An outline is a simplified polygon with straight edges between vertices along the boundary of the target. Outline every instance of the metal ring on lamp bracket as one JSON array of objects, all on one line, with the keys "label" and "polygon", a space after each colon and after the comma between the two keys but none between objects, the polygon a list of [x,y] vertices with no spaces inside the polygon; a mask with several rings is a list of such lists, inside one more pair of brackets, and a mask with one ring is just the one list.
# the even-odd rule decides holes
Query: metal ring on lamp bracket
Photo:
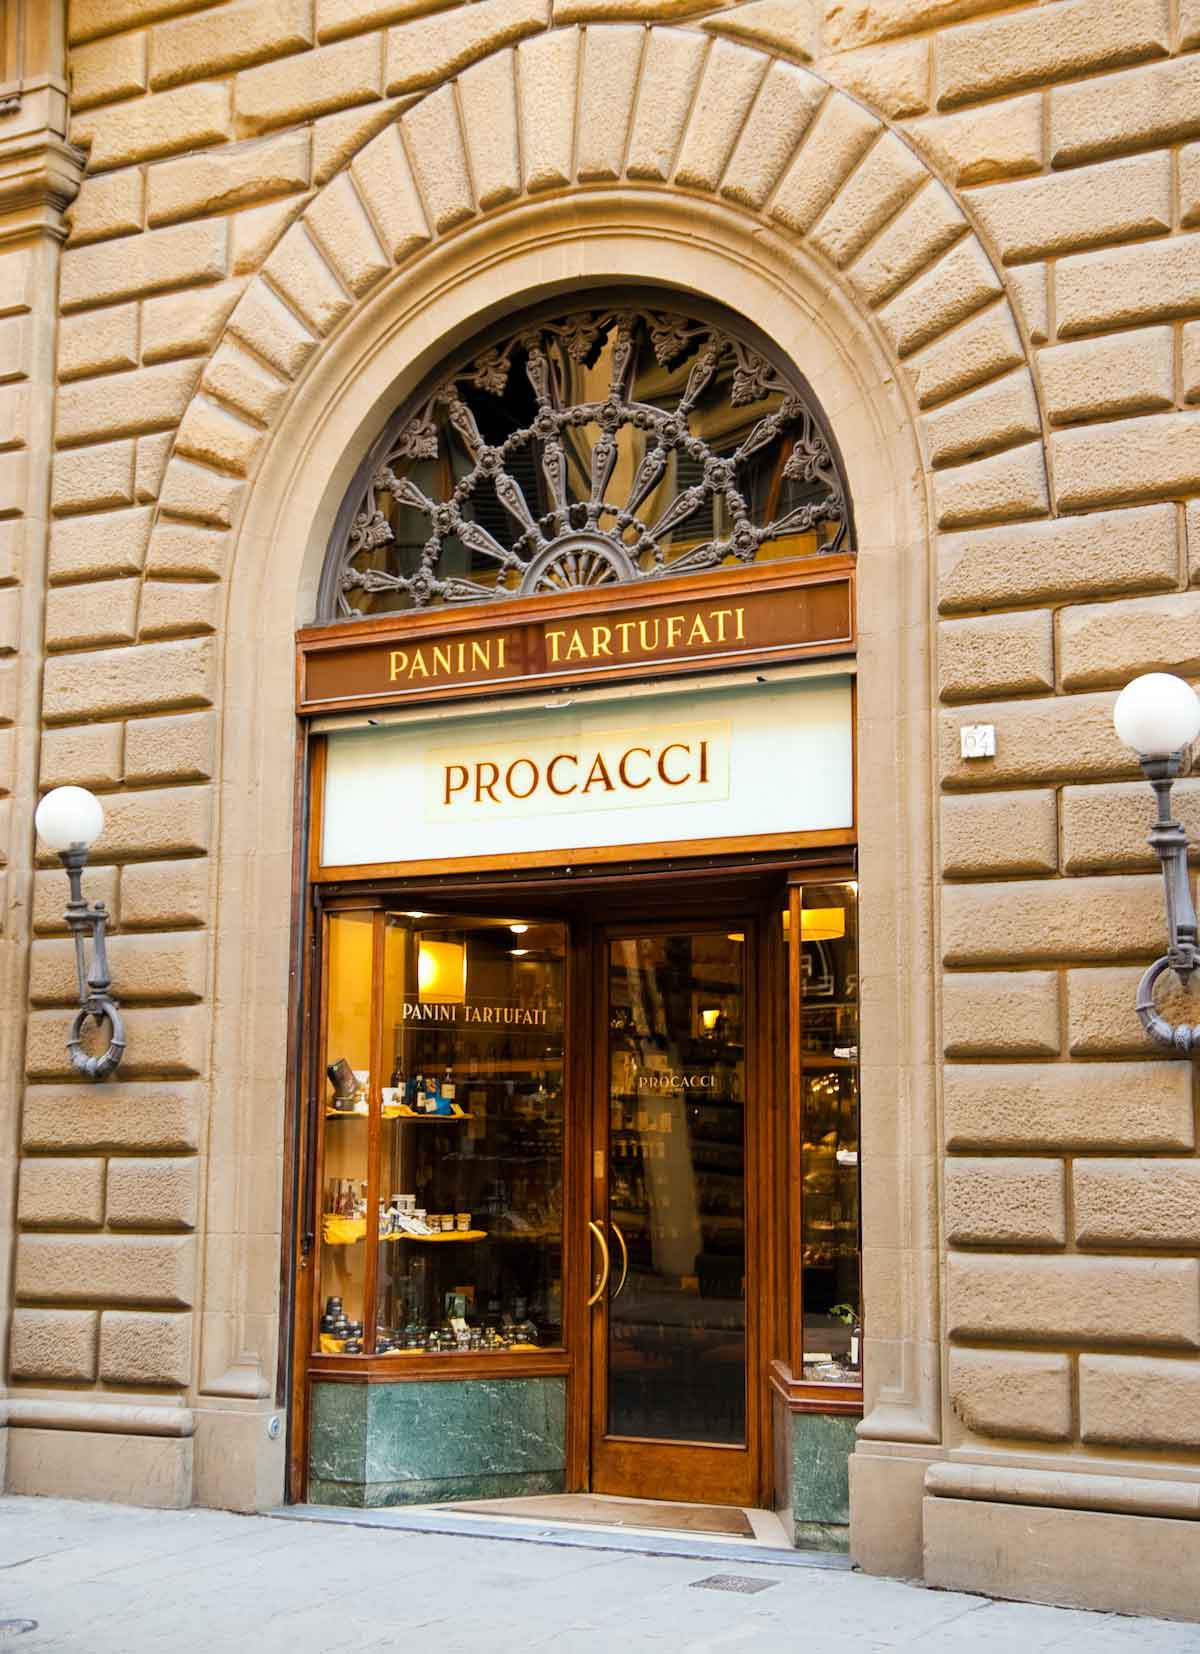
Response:
[{"label": "metal ring on lamp bracket", "polygon": [[1169,956],[1163,956],[1149,967],[1140,980],[1135,1001],[1135,1009],[1145,1032],[1159,1044],[1183,1054],[1189,1054],[1200,1049],[1200,1024],[1194,1025],[1183,1024],[1175,1026],[1158,1013],[1153,1002],[1154,989],[1159,978],[1172,964]]},{"label": "metal ring on lamp bracket", "polygon": [[[75,1015],[66,1044],[73,1069],[82,1076],[94,1081],[103,1080],[116,1070],[120,1063],[126,1046],[125,1029],[116,1003],[106,997],[97,996],[90,999]],[[98,1025],[106,1020],[111,1030],[107,1051],[97,1055],[87,1055],[82,1048],[82,1037],[86,1023],[90,1020]]]}]

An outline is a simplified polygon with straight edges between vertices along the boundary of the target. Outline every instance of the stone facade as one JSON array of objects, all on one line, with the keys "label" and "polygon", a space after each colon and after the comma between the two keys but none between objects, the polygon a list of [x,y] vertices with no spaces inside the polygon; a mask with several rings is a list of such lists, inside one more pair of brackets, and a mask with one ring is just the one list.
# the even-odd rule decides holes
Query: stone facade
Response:
[{"label": "stone facade", "polygon": [[[7,1354],[8,1486],[17,1490],[257,1507],[281,1496],[282,1444],[270,1436],[278,1363],[292,792],[291,629],[307,619],[339,493],[388,410],[454,340],[522,298],[609,276],[694,282],[779,338],[812,381],[845,455],[860,531],[866,1413],[851,1466],[852,1545],[863,1567],[974,1589],[1199,1617],[1200,1226],[1192,1069],[1148,1047],[1131,1008],[1138,967],[1163,949],[1162,897],[1145,840],[1152,804],[1110,725],[1116,690],[1139,670],[1200,671],[1200,7],[1192,0],[647,0],[74,0],[10,0],[0,88],[0,847],[2,857],[0,1231]],[[63,1046],[73,993],[60,872],[33,852],[36,791],[67,781],[101,792],[109,823],[87,884],[117,915],[111,960],[130,1029],[118,1081],[85,1089],[71,1081]],[[995,724],[996,758],[962,760],[961,726]],[[1200,790],[1182,786],[1183,819],[1200,826]]]}]

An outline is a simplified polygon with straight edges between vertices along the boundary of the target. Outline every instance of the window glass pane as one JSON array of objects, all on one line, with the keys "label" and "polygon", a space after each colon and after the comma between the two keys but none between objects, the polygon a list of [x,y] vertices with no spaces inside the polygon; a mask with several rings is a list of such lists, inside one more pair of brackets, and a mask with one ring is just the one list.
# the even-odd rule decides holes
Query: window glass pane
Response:
[{"label": "window glass pane", "polygon": [[383,1007],[385,1064],[390,1065],[382,1093],[380,1201],[376,1351],[384,1355],[520,1350],[561,1344],[564,926],[536,921],[389,912],[385,918]]},{"label": "window glass pane", "polygon": [[368,1162],[368,1104],[370,1080],[373,915],[368,912],[338,912],[328,918],[326,963],[327,1001],[324,1067],[325,1102],[320,1275],[322,1309],[318,1347],[325,1353],[357,1353],[362,1350]]},{"label": "window glass pane", "polygon": [[801,1056],[803,1377],[823,1383],[861,1383],[860,1212],[859,1187],[857,891],[854,883],[804,887],[801,914]]},{"label": "window glass pane", "polygon": [[613,940],[609,948],[609,1215],[614,1247],[608,1316],[608,1433],[619,1436],[736,1444],[745,1441],[745,1045],[744,936],[721,931],[650,935]]}]

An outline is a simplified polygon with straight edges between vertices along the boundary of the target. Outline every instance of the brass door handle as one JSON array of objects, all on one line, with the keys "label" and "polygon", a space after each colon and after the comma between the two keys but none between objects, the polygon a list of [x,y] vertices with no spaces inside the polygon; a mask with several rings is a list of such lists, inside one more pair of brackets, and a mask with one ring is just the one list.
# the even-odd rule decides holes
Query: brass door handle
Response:
[{"label": "brass door handle", "polygon": [[595,1221],[589,1221],[588,1226],[599,1245],[601,1250],[603,1265],[600,1280],[594,1291],[587,1301],[587,1307],[592,1307],[601,1299],[607,1286],[610,1272],[610,1256],[608,1246],[603,1231]]},{"label": "brass door handle", "polygon": [[629,1256],[626,1241],[620,1228],[610,1217],[610,1224],[615,1234],[621,1250],[621,1272],[620,1279],[612,1296],[613,1301],[619,1297],[626,1284],[629,1266]]}]

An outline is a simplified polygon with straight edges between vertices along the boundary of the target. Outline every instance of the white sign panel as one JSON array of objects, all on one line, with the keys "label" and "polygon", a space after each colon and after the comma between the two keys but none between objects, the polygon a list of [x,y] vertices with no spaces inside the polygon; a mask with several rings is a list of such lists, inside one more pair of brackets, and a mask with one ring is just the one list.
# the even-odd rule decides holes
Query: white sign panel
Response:
[{"label": "white sign panel", "polygon": [[848,828],[854,823],[850,678],[834,676],[537,709],[475,718],[420,721],[329,735],[321,861],[327,867],[527,854],[533,852]]}]

